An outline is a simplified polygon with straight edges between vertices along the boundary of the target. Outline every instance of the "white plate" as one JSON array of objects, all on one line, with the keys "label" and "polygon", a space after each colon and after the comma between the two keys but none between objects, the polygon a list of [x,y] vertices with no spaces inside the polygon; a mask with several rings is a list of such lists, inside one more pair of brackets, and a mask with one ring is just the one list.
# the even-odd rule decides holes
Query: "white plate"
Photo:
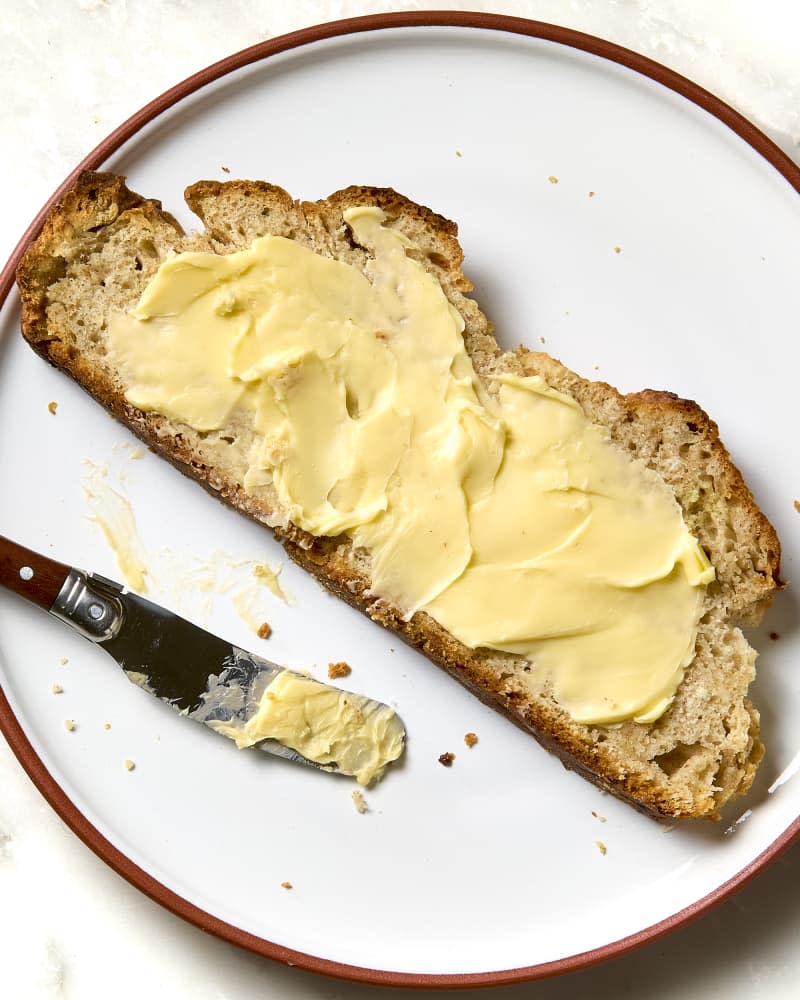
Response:
[{"label": "white plate", "polygon": [[[573,967],[632,946],[689,918],[754,873],[798,832],[800,759],[797,597],[783,593],[754,639],[762,654],[755,688],[768,753],[752,793],[720,823],[664,828],[594,789],[388,634],[322,593],[290,564],[281,578],[297,602],[267,604],[275,636],[263,647],[222,594],[210,622],[230,639],[323,676],[329,660],[349,660],[352,685],[397,706],[410,732],[406,760],[367,796],[369,813],[355,812],[348,782],[239,751],[131,687],[103,654],[12,596],[0,593],[0,683],[16,720],[6,718],[6,732],[42,790],[84,839],[135,883],[184,916],[257,951],[320,970],[380,982],[498,982]],[[321,37],[229,72],[136,132],[105,164],[192,225],[180,192],[196,178],[263,177],[309,199],[353,182],[392,186],[458,222],[469,275],[503,345],[540,344],[580,373],[605,379],[624,390],[665,387],[699,401],[721,425],[723,438],[784,542],[784,575],[791,580],[798,554],[796,395],[796,279],[800,257],[800,200],[762,136],[752,135],[760,153],[712,114],[647,76],[595,53],[621,54],[591,41],[595,54],[542,38],[453,24]],[[113,554],[90,519],[81,487],[90,458],[128,495],[155,571],[212,555],[282,561],[281,551],[262,529],[224,508],[152,455],[132,463],[126,433],[74,385],[40,361],[20,340],[16,294],[3,307],[0,346],[0,524],[4,533],[61,559],[119,577]],[[164,582],[150,593],[201,615],[201,603]],[[447,749],[458,755],[449,770],[436,760]],[[481,738],[471,751],[462,742],[468,730]]]}]

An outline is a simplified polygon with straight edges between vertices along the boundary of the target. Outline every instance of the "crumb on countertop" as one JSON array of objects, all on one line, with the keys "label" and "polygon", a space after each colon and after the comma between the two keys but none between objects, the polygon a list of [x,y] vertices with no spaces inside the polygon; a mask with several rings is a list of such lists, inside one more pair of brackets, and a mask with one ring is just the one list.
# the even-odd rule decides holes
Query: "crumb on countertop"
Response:
[{"label": "crumb on countertop", "polygon": [[268,639],[272,633],[272,629],[271,625],[267,622],[263,622],[258,628],[256,633],[259,638],[264,639]]},{"label": "crumb on countertop", "polygon": [[464,736],[464,743],[470,748],[474,747],[478,743],[478,739],[477,735],[473,732],[467,732]]},{"label": "crumb on countertop", "polygon": [[51,688],[52,694],[58,694],[63,693],[63,688],[59,683],[54,683]]},{"label": "crumb on countertop", "polygon": [[285,881],[281,882],[281,887],[286,890],[290,890],[293,889],[293,884],[289,881]]},{"label": "crumb on countertop", "polygon": [[442,753],[438,758],[439,763],[446,767],[450,767],[455,759],[455,753],[447,751],[449,752]]},{"label": "crumb on countertop", "polygon": [[126,759],[124,762],[125,769],[129,771],[133,771],[136,766],[134,761],[130,759]]},{"label": "crumb on countertop", "polygon": [[366,801],[362,793],[358,790],[354,790],[351,795],[354,806],[359,814],[364,814],[368,809]]},{"label": "crumb on countertop", "polygon": [[548,177],[548,181],[552,184],[557,184],[559,183],[558,178],[554,175],[549,175]]},{"label": "crumb on countertop", "polygon": [[607,848],[603,841],[598,840],[594,842],[599,851],[601,855],[605,856],[607,852]]},{"label": "crumb on countertop", "polygon": [[71,719],[64,720],[64,725],[67,731],[71,732],[75,730],[76,726],[75,721]]},{"label": "crumb on countertop", "polygon": [[780,639],[780,635],[777,631],[773,631],[769,633],[769,638],[774,641],[776,641]]},{"label": "crumb on countertop", "polygon": [[49,401],[47,408],[51,414],[55,415],[59,404],[55,401]]},{"label": "crumb on countertop", "polygon": [[346,677],[350,675],[352,671],[352,669],[346,661],[329,662],[327,674],[329,679],[337,679]]}]

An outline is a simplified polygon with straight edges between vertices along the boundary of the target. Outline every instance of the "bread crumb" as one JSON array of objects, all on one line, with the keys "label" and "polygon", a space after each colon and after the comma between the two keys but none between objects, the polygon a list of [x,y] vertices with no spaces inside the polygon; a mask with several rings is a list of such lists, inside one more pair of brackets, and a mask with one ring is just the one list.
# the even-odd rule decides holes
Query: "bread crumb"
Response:
[{"label": "bread crumb", "polygon": [[145,453],[143,448],[138,447],[131,450],[129,456],[130,460],[137,461],[135,460],[140,460],[144,457]]},{"label": "bread crumb", "polygon": [[558,178],[554,175],[549,175],[548,177],[548,181],[552,184],[557,184],[559,183]]},{"label": "bread crumb", "polygon": [[367,810],[367,804],[363,795],[360,791],[356,790],[352,792],[351,797],[356,809],[359,814],[364,814]]},{"label": "bread crumb", "polygon": [[662,833],[668,833],[674,830],[674,824],[672,825],[666,825],[662,826]]},{"label": "bread crumb", "polygon": [[133,771],[136,766],[134,761],[130,759],[126,759],[124,763],[125,768],[129,771]]},{"label": "bread crumb", "polygon": [[73,719],[69,719],[64,720],[64,725],[67,731],[71,732],[75,730],[76,725]]},{"label": "bread crumb", "polygon": [[327,672],[329,679],[336,679],[346,677],[350,675],[352,670],[349,664],[344,661],[335,662],[329,663]]},{"label": "bread crumb", "polygon": [[473,732],[467,732],[464,736],[464,741],[466,745],[470,748],[474,747],[477,743],[478,739],[477,735]]},{"label": "bread crumb", "polygon": [[588,193],[588,197],[591,198],[592,198],[595,196],[595,192],[593,191],[589,191]]},{"label": "bread crumb", "polygon": [[773,631],[769,633],[769,637],[771,640],[776,641],[780,639],[780,634],[777,632]]},{"label": "bread crumb", "polygon": [[257,636],[262,639],[267,639],[271,636],[272,632],[272,628],[269,623],[263,622],[257,630]]},{"label": "bread crumb", "polygon": [[227,174],[230,174],[230,169],[228,166],[222,165],[221,170]]},{"label": "bread crumb", "polygon": [[455,150],[455,155],[460,158],[463,156],[462,151],[458,149]]},{"label": "bread crumb", "polygon": [[58,694],[63,693],[63,688],[59,683],[54,683],[51,688],[53,694]]},{"label": "bread crumb", "polygon": [[603,842],[598,840],[599,841],[595,841],[595,845],[596,845],[601,855],[605,856],[607,852],[607,847]]},{"label": "bread crumb", "polygon": [[540,335],[539,340],[541,344],[545,344],[546,342],[546,341],[544,336],[541,336]]},{"label": "bread crumb", "polygon": [[111,729],[111,725],[108,721],[103,724],[103,729],[105,730],[109,730]]},{"label": "bread crumb", "polygon": [[59,661],[61,665],[65,665],[69,662],[68,658],[64,657],[62,657]]},{"label": "bread crumb", "polygon": [[794,509],[799,513],[800,513],[800,500],[795,499],[793,502]]},{"label": "bread crumb", "polygon": [[621,246],[617,245],[616,244],[613,248],[615,254],[620,254],[622,250]]},{"label": "bread crumb", "polygon": [[438,757],[439,763],[446,767],[450,767],[455,759],[455,754],[451,752],[445,752]]},{"label": "bread crumb", "polygon": [[47,408],[51,414],[55,415],[59,404],[55,401],[49,401]]},{"label": "bread crumb", "polygon": [[285,889],[285,890],[289,890],[293,889],[293,884],[289,881],[284,881],[282,882],[281,883],[281,887]]},{"label": "bread crumb", "polygon": [[599,822],[604,823],[607,821],[607,818],[599,814],[595,811],[593,809],[592,814],[592,816],[598,820]]}]

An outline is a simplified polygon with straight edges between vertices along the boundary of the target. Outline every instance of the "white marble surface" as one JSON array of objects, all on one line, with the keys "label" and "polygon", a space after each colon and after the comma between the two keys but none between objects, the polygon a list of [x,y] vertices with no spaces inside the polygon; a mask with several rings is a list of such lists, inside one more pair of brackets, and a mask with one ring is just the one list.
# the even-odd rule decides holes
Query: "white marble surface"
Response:
[{"label": "white marble surface", "polygon": [[[257,41],[316,22],[388,9],[459,8],[456,3],[278,2],[160,0],[149,4],[110,0],[7,0],[0,23],[0,78],[4,99],[0,105],[0,206],[0,256],[4,261],[38,208],[71,168],[116,125],[160,92],[208,63]],[[130,887],[87,850],[49,808],[0,739],[0,993],[11,1000],[34,998],[216,998],[354,998],[383,995],[380,988],[343,983],[281,966],[244,953],[183,923]],[[612,39],[669,65],[720,95],[759,125],[794,159],[800,161],[800,11],[792,0],[712,2],[708,0],[520,0],[504,3],[473,3],[470,7],[553,21]],[[632,996],[654,998],[780,998],[798,995],[800,954],[794,945],[800,933],[800,847],[796,846],[734,898],[688,927],[603,966],[545,982],[479,992],[486,996],[555,998]],[[401,989],[394,996],[428,995]]]}]

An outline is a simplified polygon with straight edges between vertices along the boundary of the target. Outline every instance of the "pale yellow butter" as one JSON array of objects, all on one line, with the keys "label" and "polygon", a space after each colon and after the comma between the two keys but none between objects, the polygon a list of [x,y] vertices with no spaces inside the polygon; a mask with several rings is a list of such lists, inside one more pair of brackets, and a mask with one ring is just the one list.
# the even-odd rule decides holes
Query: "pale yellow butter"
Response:
[{"label": "pale yellow butter", "polygon": [[266,688],[255,711],[246,723],[208,722],[216,731],[234,740],[240,749],[252,746],[267,738],[273,738],[297,751],[308,759],[324,766],[333,766],[341,773],[354,776],[360,784],[367,785],[381,776],[386,765],[399,758],[403,751],[405,730],[396,713],[386,705],[284,670]]},{"label": "pale yellow butter", "polygon": [[256,435],[244,487],[254,491],[270,481],[293,522],[316,536],[345,533],[371,554],[372,591],[410,615],[422,609],[469,647],[488,647],[522,654],[533,664],[527,681],[538,690],[548,683],[559,703],[578,721],[603,724],[630,719],[649,723],[665,711],[693,654],[696,629],[713,569],[684,522],[679,505],[660,478],[613,447],[605,430],[589,422],[578,404],[537,378],[498,372],[488,389],[478,380],[463,342],[463,319],[446,298],[438,282],[407,254],[409,239],[384,224],[382,211],[367,207],[347,210],[344,216],[357,241],[371,253],[367,274],[280,237],[264,236],[245,250],[225,256],[191,253],[166,260],[131,314],[117,317],[110,326],[111,357],[125,379],[128,400],[201,430],[223,429],[233,413],[251,418]]}]

